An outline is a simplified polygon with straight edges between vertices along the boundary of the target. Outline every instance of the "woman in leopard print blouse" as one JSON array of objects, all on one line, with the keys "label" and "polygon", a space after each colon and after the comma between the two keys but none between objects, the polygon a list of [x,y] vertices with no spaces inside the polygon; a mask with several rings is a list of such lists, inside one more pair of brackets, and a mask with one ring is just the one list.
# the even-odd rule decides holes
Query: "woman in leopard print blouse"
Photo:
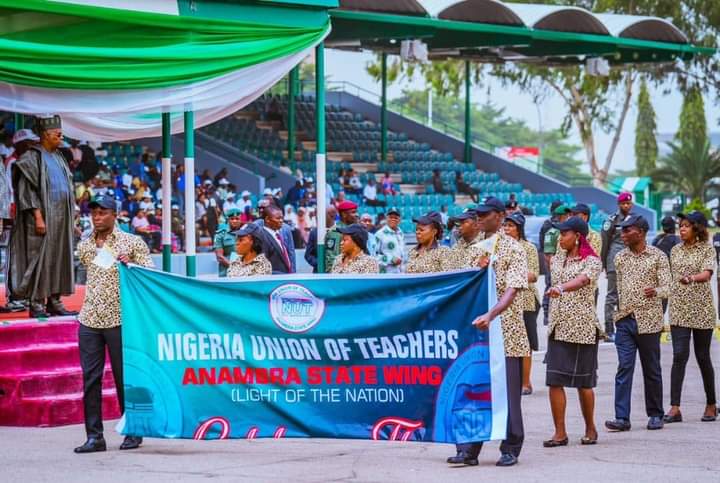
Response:
[{"label": "woman in leopard print blouse", "polygon": [[262,253],[262,243],[258,233],[262,228],[254,224],[249,224],[239,230],[234,231],[232,234],[236,236],[236,250],[239,257],[231,262],[228,268],[227,277],[245,277],[259,275],[270,275],[272,272],[272,267],[270,263]]},{"label": "woman in leopard print blouse", "polygon": [[338,228],[338,232],[342,234],[341,249],[341,253],[335,260],[332,268],[331,273],[336,274],[375,274],[379,273],[379,262],[368,254],[368,233],[362,225],[356,224],[341,228]]},{"label": "woman in leopard print blouse", "polygon": [[444,233],[442,220],[442,216],[437,211],[432,211],[423,216],[413,220],[416,225],[416,232],[417,246],[410,250],[406,267],[406,273],[434,273],[444,271],[443,266],[444,262],[447,258],[450,251],[447,247],[439,245]]}]

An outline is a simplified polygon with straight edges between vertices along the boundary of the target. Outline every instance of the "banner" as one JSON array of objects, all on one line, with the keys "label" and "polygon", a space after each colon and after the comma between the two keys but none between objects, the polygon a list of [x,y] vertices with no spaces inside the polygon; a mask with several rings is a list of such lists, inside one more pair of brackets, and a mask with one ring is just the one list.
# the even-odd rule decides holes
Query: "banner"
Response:
[{"label": "banner", "polygon": [[132,266],[121,268],[121,300],[126,414],[118,429],[124,434],[155,437],[207,439],[276,437],[319,437],[451,442],[481,441],[504,438],[507,416],[503,343],[499,319],[492,323],[490,331],[478,331],[471,323],[495,298],[493,272],[472,270],[429,275],[393,275],[371,276],[293,275],[210,281],[193,279]]}]

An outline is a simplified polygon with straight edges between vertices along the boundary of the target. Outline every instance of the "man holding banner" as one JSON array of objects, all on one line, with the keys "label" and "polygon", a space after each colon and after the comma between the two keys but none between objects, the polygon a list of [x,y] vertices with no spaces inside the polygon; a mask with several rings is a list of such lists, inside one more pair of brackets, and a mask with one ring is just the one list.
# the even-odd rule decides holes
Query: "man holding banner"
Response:
[{"label": "man holding banner", "polygon": [[[531,355],[529,342],[523,319],[521,300],[517,295],[520,290],[528,288],[527,273],[527,257],[522,247],[513,239],[500,231],[504,218],[505,208],[504,203],[496,198],[490,197],[475,209],[480,227],[486,237],[479,246],[480,256],[480,265],[486,267],[492,264],[496,278],[497,303],[484,314],[476,318],[473,323],[479,330],[487,330],[496,317],[501,317],[502,331],[504,341],[505,355],[507,407],[507,425],[506,436],[500,445],[501,456],[495,465],[500,466],[512,466],[517,463],[524,439],[524,432],[521,407],[522,377],[522,358]],[[457,444],[457,455],[446,460],[450,464],[477,465],[482,442]]]}]

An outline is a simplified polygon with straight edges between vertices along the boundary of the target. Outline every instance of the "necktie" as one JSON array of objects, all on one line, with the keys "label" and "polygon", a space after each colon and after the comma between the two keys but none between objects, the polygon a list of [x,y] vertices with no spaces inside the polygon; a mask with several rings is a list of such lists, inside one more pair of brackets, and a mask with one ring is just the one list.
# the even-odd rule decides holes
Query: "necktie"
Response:
[{"label": "necktie", "polygon": [[284,260],[290,272],[292,269],[287,250],[278,231],[276,231],[275,234],[277,240],[281,248],[281,252]]}]

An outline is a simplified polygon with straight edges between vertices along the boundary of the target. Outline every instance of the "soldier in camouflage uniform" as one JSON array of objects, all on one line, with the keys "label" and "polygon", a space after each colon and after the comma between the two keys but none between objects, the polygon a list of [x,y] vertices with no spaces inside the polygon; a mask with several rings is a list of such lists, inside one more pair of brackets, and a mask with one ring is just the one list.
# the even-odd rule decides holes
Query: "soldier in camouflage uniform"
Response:
[{"label": "soldier in camouflage uniform", "polygon": [[337,206],[341,221],[327,231],[325,241],[325,270],[329,271],[333,265],[337,257],[341,252],[341,248],[342,234],[337,230],[358,222],[357,208],[357,204],[351,201],[344,201]]},{"label": "soldier in camouflage uniform", "polygon": [[213,250],[214,250],[218,264],[218,277],[226,277],[228,268],[235,257],[236,236],[232,232],[238,230],[242,227],[241,210],[234,208],[227,211],[226,215],[228,219],[228,224],[223,224],[219,226],[214,238]]}]

